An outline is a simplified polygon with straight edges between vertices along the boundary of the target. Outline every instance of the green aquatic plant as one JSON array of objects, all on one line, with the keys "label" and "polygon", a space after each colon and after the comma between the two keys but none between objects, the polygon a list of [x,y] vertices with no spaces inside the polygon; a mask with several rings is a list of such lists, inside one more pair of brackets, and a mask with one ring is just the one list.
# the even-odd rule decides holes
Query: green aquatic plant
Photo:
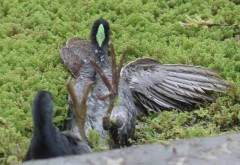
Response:
[{"label": "green aquatic plant", "polygon": [[[239,132],[240,118],[240,43],[238,39],[240,33],[240,29],[235,27],[217,27],[205,28],[192,26],[188,28],[181,27],[178,22],[185,22],[187,14],[191,19],[198,16],[203,20],[211,20],[215,23],[224,24],[240,24],[240,12],[238,0],[220,0],[216,1],[194,0],[188,2],[180,0],[170,0],[158,2],[151,0],[116,1],[74,0],[65,1],[61,0],[37,0],[33,2],[22,0],[1,0],[0,5],[0,99],[0,164],[12,164],[20,161],[27,149],[32,133],[31,103],[36,92],[40,90],[49,90],[53,95],[55,105],[54,109],[55,115],[54,122],[61,128],[67,116],[68,109],[66,81],[69,75],[59,56],[58,48],[64,44],[68,38],[75,36],[85,39],[89,39],[90,28],[94,20],[100,17],[107,19],[111,23],[113,41],[118,55],[128,47],[128,56],[126,62],[142,57],[151,57],[165,63],[176,63],[198,65],[210,68],[219,72],[222,78],[226,79],[231,86],[226,94],[219,95],[214,103],[206,105],[199,110],[180,112],[176,110],[139,117],[134,143],[141,144],[167,141],[173,139],[213,135],[231,132]],[[117,57],[118,62],[121,57]]]}]

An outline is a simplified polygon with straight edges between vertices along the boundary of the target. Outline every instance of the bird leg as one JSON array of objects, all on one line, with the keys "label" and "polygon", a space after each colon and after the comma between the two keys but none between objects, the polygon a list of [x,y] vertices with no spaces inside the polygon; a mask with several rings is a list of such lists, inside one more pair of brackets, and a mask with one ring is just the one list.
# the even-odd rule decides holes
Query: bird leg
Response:
[{"label": "bird leg", "polygon": [[126,51],[124,51],[121,57],[119,65],[117,67],[116,61],[116,57],[114,47],[112,41],[110,44],[110,49],[112,60],[112,83],[114,91],[116,94],[117,96],[118,94],[118,88],[120,76],[120,74],[124,60],[125,59],[127,54]]},{"label": "bird leg", "polygon": [[113,109],[115,105],[117,105],[119,100],[118,97],[118,91],[119,85],[120,75],[124,60],[125,59],[127,54],[126,51],[124,51],[121,57],[120,62],[117,67],[116,60],[116,56],[113,44],[111,42],[110,44],[110,51],[112,59],[112,84],[114,92],[113,94],[109,96],[109,104],[108,109],[106,114],[103,118],[103,128],[110,131],[109,138],[109,144],[110,148],[119,148],[120,146],[120,145],[117,139],[117,142],[116,139],[118,135],[117,130],[118,128],[115,127],[115,121],[111,121],[111,119],[110,117]]},{"label": "bird leg", "polygon": [[110,116],[115,104],[118,100],[118,89],[120,77],[120,74],[124,60],[125,59],[127,54],[126,51],[124,51],[121,57],[119,65],[117,67],[116,60],[116,56],[113,44],[111,41],[110,46],[110,51],[112,59],[112,82],[113,94],[112,92],[110,96],[109,94],[109,106],[106,114],[103,119],[103,126],[105,130],[109,130],[111,126],[110,120]]},{"label": "bird leg", "polygon": [[127,54],[126,51],[124,51],[121,57],[119,65],[117,67],[116,61],[116,57],[114,48],[113,43],[110,43],[110,51],[112,59],[112,82],[111,84],[109,80],[102,69],[94,60],[90,59],[90,61],[93,66],[96,70],[102,79],[104,83],[110,92],[106,95],[98,97],[103,100],[107,98],[110,98],[110,101],[108,110],[106,116],[110,116],[111,113],[114,106],[114,104],[117,100],[118,94],[118,90],[120,75],[121,70],[123,65],[124,59],[125,59]]},{"label": "bird leg", "polygon": [[[121,57],[119,65],[117,67],[116,60],[116,56],[113,44],[111,42],[110,44],[110,51],[112,59],[112,84],[106,76],[101,68],[97,65],[95,61],[91,60],[90,61],[95,68],[98,73],[101,77],[103,81],[109,90],[110,92],[109,94],[102,96],[100,96],[100,99],[104,99],[109,98],[109,104],[107,112],[103,118],[103,127],[105,130],[109,130],[112,128],[114,121],[111,121],[110,118],[112,111],[115,105],[117,104],[118,100],[118,89],[120,77],[120,73],[123,65],[124,59],[125,59],[127,54],[126,51],[124,51]],[[110,142],[109,144],[111,148],[115,148],[115,146],[118,146],[114,141],[112,136],[115,136],[110,134]]]},{"label": "bird leg", "polygon": [[103,70],[102,69],[94,60],[90,59],[90,61],[93,66],[96,70],[102,79],[104,83],[110,92],[106,95],[100,96],[98,97],[102,100],[106,100],[104,99],[109,98],[113,96],[114,95],[118,95],[118,87],[120,76],[120,74],[124,60],[125,59],[127,54],[126,51],[124,51],[121,57],[119,65],[117,67],[116,61],[116,57],[114,47],[112,43],[110,43],[110,51],[112,59],[112,82],[111,84],[109,80],[106,76]]},{"label": "bird leg", "polygon": [[[90,59],[90,62],[96,70],[102,79],[104,83],[110,92],[108,95],[109,95],[114,92],[113,86],[112,85],[106,76],[104,72],[100,66],[92,59]],[[104,99],[108,98],[104,96],[100,96],[100,99],[104,100]]]},{"label": "bird leg", "polygon": [[76,120],[79,130],[80,135],[84,141],[89,143],[89,142],[85,133],[84,127],[86,118],[87,111],[87,107],[86,102],[87,102],[87,98],[91,90],[93,85],[93,81],[90,81],[86,86],[84,89],[82,98],[80,104],[77,98],[77,96],[74,88],[72,84],[71,80],[68,80],[67,87],[68,90],[73,101],[73,102],[75,109],[74,113],[76,118]]},{"label": "bird leg", "polygon": [[113,89],[117,96],[118,91],[117,93],[118,86],[117,81],[118,76],[117,73],[118,73],[117,70],[116,58],[115,51],[113,45],[112,41],[111,43],[110,41],[110,50],[112,61],[112,83]]}]

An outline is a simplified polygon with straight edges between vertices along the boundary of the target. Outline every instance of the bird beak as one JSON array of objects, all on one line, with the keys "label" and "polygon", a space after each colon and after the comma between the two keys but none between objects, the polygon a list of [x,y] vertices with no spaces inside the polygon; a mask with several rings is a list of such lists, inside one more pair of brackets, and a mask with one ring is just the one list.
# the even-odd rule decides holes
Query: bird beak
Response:
[{"label": "bird beak", "polygon": [[101,47],[105,39],[105,33],[104,28],[102,24],[100,24],[100,27],[99,25],[96,37],[99,47]]}]

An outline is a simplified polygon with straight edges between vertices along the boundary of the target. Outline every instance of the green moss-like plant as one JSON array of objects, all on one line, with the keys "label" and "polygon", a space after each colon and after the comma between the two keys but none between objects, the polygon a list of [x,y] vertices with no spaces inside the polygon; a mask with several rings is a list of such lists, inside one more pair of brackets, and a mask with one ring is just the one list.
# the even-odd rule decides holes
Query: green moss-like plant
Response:
[{"label": "green moss-like plant", "polygon": [[[183,112],[174,111],[163,112],[139,119],[134,143],[141,144],[159,142],[175,139],[202,136],[209,136],[224,133],[239,132],[240,118],[240,45],[239,41],[240,29],[235,27],[216,27],[206,28],[195,26],[184,28],[178,22],[186,22],[188,15],[191,19],[198,17],[206,21],[210,20],[219,24],[240,24],[240,8],[237,0],[220,0],[216,1],[194,0],[190,1],[176,0],[169,0],[158,2],[151,0],[116,1],[94,0],[38,0],[34,1],[18,0],[1,0],[0,5],[0,97],[0,164],[12,164],[20,161],[27,150],[32,134],[32,128],[31,103],[36,92],[40,90],[48,90],[53,93],[55,108],[55,123],[61,128],[67,116],[68,108],[66,82],[69,73],[59,57],[58,48],[66,42],[70,37],[77,36],[84,39],[89,39],[90,28],[95,19],[102,17],[109,21],[112,29],[112,36],[117,54],[128,48],[128,55],[127,62],[143,57],[151,57],[159,60],[163,63],[176,63],[198,65],[214,69],[220,73],[221,77],[227,80],[232,86],[226,94],[218,95],[215,102],[198,110]],[[94,142],[97,138],[93,138]]]},{"label": "green moss-like plant", "polygon": [[95,130],[91,130],[89,134],[89,135],[88,139],[90,143],[91,143],[93,147],[93,151],[96,152],[103,151],[108,149],[107,142],[106,140],[101,138]]}]

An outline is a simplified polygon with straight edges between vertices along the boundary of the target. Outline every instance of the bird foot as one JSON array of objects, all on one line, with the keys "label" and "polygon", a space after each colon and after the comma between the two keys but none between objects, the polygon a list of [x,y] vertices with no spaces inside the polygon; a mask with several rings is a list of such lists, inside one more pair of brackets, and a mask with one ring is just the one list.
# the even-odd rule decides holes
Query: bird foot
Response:
[{"label": "bird foot", "polygon": [[119,148],[125,146],[130,146],[130,142],[129,139],[134,133],[134,126],[132,127],[127,127],[127,124],[123,122],[122,121],[120,118],[110,117],[110,119],[109,120],[105,120],[104,126],[108,128],[104,128],[109,130],[109,144],[110,148]]},{"label": "bird foot", "polygon": [[98,97],[102,100],[106,100],[104,99],[110,98],[110,102],[109,107],[107,113],[107,114],[111,114],[112,110],[114,106],[113,107],[114,102],[118,96],[118,89],[120,77],[120,73],[123,65],[124,59],[125,59],[127,54],[126,51],[124,51],[121,57],[119,65],[117,67],[116,60],[116,56],[113,44],[111,41],[110,46],[110,51],[112,59],[112,80],[111,84],[110,81],[105,74],[103,70],[94,60],[90,59],[90,61],[93,66],[96,70],[102,79],[107,88],[108,88],[109,92],[107,95],[103,95]]},{"label": "bird foot", "polygon": [[103,118],[103,127],[104,129],[109,131],[110,138],[109,140],[109,144],[110,148],[119,148],[120,146],[124,146],[128,144],[127,132],[121,131],[122,126],[123,125],[118,123],[117,119],[115,120],[114,121],[112,117],[110,117],[115,104],[117,102],[118,98],[118,90],[120,77],[120,73],[123,65],[124,59],[125,59],[127,54],[125,50],[121,57],[120,62],[117,67],[116,61],[116,57],[114,47],[112,43],[110,43],[110,51],[112,59],[112,82],[108,79],[104,72],[98,65],[94,60],[90,60],[91,63],[101,77],[107,88],[108,88],[109,92],[107,95],[103,95],[99,97],[102,100],[109,98],[109,104],[108,109],[106,114]]}]

